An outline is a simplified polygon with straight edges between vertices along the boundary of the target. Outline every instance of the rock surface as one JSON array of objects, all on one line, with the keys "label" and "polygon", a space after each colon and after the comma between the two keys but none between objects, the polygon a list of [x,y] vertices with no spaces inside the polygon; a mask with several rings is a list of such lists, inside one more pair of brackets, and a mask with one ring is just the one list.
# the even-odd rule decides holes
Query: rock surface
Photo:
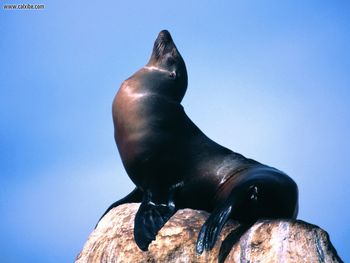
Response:
[{"label": "rock surface", "polygon": [[235,221],[230,221],[226,224],[213,250],[197,255],[195,249],[195,245],[200,228],[208,216],[207,212],[188,209],[180,210],[171,218],[158,234],[156,240],[152,242],[147,252],[142,252],[136,245],[133,239],[133,223],[135,214],[140,204],[126,204],[113,209],[100,221],[97,227],[91,234],[82,251],[76,259],[76,263],[89,262],[104,262],[108,263],[123,262],[245,262],[342,262],[330,241],[327,233],[318,227],[301,221],[281,220],[261,220],[254,225],[234,244],[234,230],[238,225]]}]

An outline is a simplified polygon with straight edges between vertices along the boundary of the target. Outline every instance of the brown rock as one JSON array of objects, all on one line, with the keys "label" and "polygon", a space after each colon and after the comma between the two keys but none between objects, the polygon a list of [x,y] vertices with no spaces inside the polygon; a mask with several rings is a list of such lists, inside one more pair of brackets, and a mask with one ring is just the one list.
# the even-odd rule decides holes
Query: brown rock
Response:
[{"label": "brown rock", "polygon": [[209,252],[205,252],[201,255],[196,255],[195,246],[200,228],[208,216],[207,212],[188,209],[180,210],[171,218],[158,234],[156,240],[152,242],[147,252],[141,251],[136,245],[133,239],[133,223],[135,214],[140,204],[126,204],[113,209],[100,221],[97,227],[91,234],[82,251],[76,259],[76,263],[89,262],[104,262],[108,263],[123,262],[245,262],[342,262],[330,241],[327,233],[318,227],[301,221],[281,220],[262,220],[253,225],[236,243],[234,232],[238,225],[235,221],[230,221],[225,225],[215,247]]}]

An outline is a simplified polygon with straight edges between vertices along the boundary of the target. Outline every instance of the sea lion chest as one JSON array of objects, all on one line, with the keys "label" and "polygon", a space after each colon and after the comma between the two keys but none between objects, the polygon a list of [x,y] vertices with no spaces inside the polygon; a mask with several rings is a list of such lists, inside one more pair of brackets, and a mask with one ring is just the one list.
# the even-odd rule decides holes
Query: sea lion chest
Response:
[{"label": "sea lion chest", "polygon": [[113,118],[115,130],[115,139],[123,162],[126,167],[134,165],[132,164],[141,158],[148,158],[161,149],[170,149],[169,147],[176,145],[176,149],[180,148],[179,142],[181,137],[184,124],[184,112],[181,104],[169,100],[161,95],[141,88],[139,83],[134,81],[133,79],[129,79],[122,85],[115,98],[113,104]]}]

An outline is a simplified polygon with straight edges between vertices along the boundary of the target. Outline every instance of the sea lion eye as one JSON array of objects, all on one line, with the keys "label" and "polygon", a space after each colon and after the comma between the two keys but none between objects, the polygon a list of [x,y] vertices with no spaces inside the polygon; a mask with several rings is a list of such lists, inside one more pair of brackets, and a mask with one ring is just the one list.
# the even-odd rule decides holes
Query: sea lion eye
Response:
[{"label": "sea lion eye", "polygon": [[176,73],[177,72],[174,71],[170,72],[169,76],[171,76],[169,77],[175,79],[176,77]]}]

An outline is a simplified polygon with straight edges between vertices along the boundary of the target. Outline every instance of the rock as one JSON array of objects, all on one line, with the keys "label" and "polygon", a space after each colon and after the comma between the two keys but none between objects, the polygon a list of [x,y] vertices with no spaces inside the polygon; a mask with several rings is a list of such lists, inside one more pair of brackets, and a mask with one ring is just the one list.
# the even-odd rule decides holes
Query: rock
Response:
[{"label": "rock", "polygon": [[133,238],[133,223],[135,214],[140,204],[125,204],[111,210],[99,223],[97,227],[91,234],[82,251],[76,259],[76,263],[89,262],[104,262],[108,263],[121,262],[242,262],[342,262],[330,241],[327,233],[318,227],[299,220],[260,220],[255,224],[236,242],[235,229],[240,225],[231,220],[226,224],[214,248],[209,252],[205,252],[201,255],[196,255],[195,246],[200,228],[208,216],[207,212],[188,209],[179,210],[166,224],[157,235],[156,241],[152,242],[147,252],[142,252],[136,245]]}]

